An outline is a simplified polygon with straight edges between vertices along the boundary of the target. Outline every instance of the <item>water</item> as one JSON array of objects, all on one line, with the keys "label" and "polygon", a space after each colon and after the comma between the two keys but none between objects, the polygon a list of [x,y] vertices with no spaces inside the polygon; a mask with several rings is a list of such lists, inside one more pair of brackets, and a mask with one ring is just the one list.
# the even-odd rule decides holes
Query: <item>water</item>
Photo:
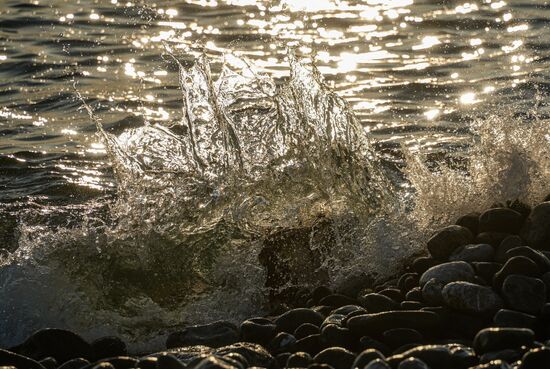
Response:
[{"label": "water", "polygon": [[[261,253],[268,241],[288,229],[306,229],[315,277],[336,287],[348,277],[366,272],[381,278],[416,253],[429,231],[463,213],[517,198],[532,204],[547,194],[550,175],[548,108],[548,26],[550,8],[545,2],[487,1],[468,2],[376,1],[287,1],[279,2],[223,1],[218,2],[8,1],[0,12],[0,92],[0,191],[3,251],[0,272],[0,345],[16,344],[34,330],[47,325],[73,329],[90,338],[109,333],[122,335],[137,350],[161,346],[164,334],[184,324],[222,318],[234,320],[264,312],[270,298],[287,287],[313,284],[298,273],[289,277],[288,285],[267,286],[272,278]],[[299,245],[288,252],[298,259],[304,256]],[[85,107],[95,111],[92,120]]]}]

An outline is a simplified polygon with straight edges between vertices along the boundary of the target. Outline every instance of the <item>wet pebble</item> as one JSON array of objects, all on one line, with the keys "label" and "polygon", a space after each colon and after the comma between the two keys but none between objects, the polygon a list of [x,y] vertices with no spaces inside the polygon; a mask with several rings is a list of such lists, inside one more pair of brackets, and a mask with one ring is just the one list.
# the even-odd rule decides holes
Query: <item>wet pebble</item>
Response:
[{"label": "wet pebble", "polygon": [[475,337],[473,342],[475,351],[480,355],[493,351],[497,351],[507,349],[516,349],[522,346],[530,346],[534,340],[534,333],[532,330],[524,328],[499,328],[491,327],[480,330]]},{"label": "wet pebble", "polygon": [[442,291],[443,299],[447,306],[464,312],[476,314],[487,314],[495,312],[503,307],[503,302],[501,297],[490,288],[467,282],[451,282],[444,287]]},{"label": "wet pebble", "polygon": [[215,348],[232,344],[238,341],[239,337],[239,333],[237,327],[232,323],[225,321],[219,321],[208,324],[191,326],[179,331],[171,333],[168,337],[166,343],[167,348],[172,348],[197,345],[203,345]]},{"label": "wet pebble", "polygon": [[546,301],[546,286],[540,279],[528,277],[523,275],[512,274],[508,276],[505,280],[502,286],[502,294],[507,304],[511,309],[530,314],[538,314],[542,308]]}]

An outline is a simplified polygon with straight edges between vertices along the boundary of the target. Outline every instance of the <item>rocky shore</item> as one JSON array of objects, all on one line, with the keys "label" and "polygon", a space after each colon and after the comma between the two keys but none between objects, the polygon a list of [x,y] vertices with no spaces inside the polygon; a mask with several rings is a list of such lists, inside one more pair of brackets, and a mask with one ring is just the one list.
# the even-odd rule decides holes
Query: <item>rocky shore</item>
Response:
[{"label": "rocky shore", "polygon": [[489,209],[481,214],[473,213],[462,216],[456,223],[438,231],[427,241],[427,255],[418,257],[396,278],[352,294],[337,293],[321,285],[294,303],[294,307],[270,316],[250,318],[239,325],[221,321],[199,326],[191,326],[168,335],[165,351],[146,355],[129,355],[124,342],[116,337],[106,337],[90,342],[69,331],[51,328],[40,330],[16,347],[0,349],[0,368],[37,369],[116,369],[137,368],[148,369],[207,368],[242,369],[252,367],[267,368],[356,369],[437,369],[496,368],[539,369],[550,368],[550,196],[532,209],[518,202]]}]

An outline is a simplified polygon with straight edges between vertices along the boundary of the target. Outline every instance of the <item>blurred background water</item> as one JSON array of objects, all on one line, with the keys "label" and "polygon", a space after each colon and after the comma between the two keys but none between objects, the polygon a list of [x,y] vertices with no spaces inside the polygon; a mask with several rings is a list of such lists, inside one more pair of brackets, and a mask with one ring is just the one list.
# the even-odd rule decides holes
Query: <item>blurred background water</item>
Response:
[{"label": "blurred background water", "polygon": [[[238,319],[261,311],[266,275],[257,260],[263,241],[247,228],[226,223],[225,210],[235,214],[266,203],[252,191],[246,202],[219,207],[221,216],[209,223],[196,214],[208,213],[208,203],[195,213],[182,212],[178,206],[194,196],[184,191],[187,182],[159,177],[163,191],[140,188],[141,172],[127,182],[114,175],[113,163],[124,164],[124,155],[110,155],[85,107],[91,107],[120,152],[146,151],[159,142],[164,166],[170,169],[172,158],[185,161],[185,155],[170,152],[172,134],[179,135],[184,114],[177,59],[187,69],[204,53],[210,59],[214,77],[219,75],[225,55],[233,54],[252,61],[254,73],[265,73],[282,86],[289,76],[289,47],[300,56],[313,57],[327,84],[347,102],[373,144],[393,182],[406,190],[397,197],[415,196],[413,203],[428,227],[458,214],[533,190],[537,200],[546,189],[550,172],[548,109],[550,46],[550,6],[546,1],[310,0],[253,1],[247,0],[174,1],[66,0],[3,0],[0,15],[0,271],[0,345],[16,344],[33,330],[45,326],[67,327],[92,337],[102,334],[121,334],[137,343],[156,338],[180,324],[222,318]],[[390,272],[418,242],[404,218],[398,214],[401,225],[362,223],[355,218],[331,219],[333,227],[344,235],[331,254],[329,273],[346,274],[342,269],[363,269],[369,261]],[[279,182],[268,176],[259,179],[283,209],[300,201],[279,190]],[[458,168],[468,168],[471,173],[445,171],[434,177],[428,167],[443,160]],[[303,106],[307,106],[308,86],[317,87],[315,78],[304,71]],[[328,156],[326,164],[341,184],[337,157]],[[317,180],[315,172],[296,177],[296,188]],[[340,108],[339,102],[323,91],[310,95]],[[355,205],[354,189],[341,195],[349,204]],[[364,147],[360,134],[345,148]],[[367,186],[357,193],[368,199],[374,187]],[[157,124],[168,127],[169,131],[140,129]],[[428,156],[427,167],[414,161],[420,154]],[[324,154],[322,141],[307,142]],[[184,227],[195,222],[203,227],[189,231]],[[407,164],[408,182],[398,170]],[[253,164],[256,141],[244,143],[251,147]],[[238,197],[241,187],[226,185]],[[287,210],[278,212],[279,219],[289,218]]]}]

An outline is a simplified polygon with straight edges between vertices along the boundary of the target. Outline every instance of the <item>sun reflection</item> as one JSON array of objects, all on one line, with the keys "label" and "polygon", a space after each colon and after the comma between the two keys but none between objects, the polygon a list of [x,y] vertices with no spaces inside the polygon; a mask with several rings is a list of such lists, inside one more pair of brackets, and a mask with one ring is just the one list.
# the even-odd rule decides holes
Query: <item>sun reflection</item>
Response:
[{"label": "sun reflection", "polygon": [[474,104],[480,101],[479,99],[478,101],[476,94],[473,92],[469,92],[462,94],[460,97],[460,103],[466,105]]}]

